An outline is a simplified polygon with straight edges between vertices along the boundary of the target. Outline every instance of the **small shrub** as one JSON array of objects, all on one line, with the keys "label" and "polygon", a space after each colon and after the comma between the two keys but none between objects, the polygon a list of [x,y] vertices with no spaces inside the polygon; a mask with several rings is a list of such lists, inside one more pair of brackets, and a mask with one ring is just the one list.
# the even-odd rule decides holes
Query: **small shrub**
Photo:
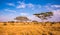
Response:
[{"label": "small shrub", "polygon": [[12,25],[14,25],[14,21],[10,21],[8,22]]},{"label": "small shrub", "polygon": [[46,35],[48,34],[42,33],[42,35]]},{"label": "small shrub", "polygon": [[49,30],[54,31],[60,31],[60,27],[53,27]]},{"label": "small shrub", "polygon": [[4,26],[8,24],[6,23],[5,21],[3,24]]},{"label": "small shrub", "polygon": [[49,32],[47,33],[50,35],[55,35],[53,33]]},{"label": "small shrub", "polygon": [[56,23],[52,22],[50,23],[54,24]]},{"label": "small shrub", "polygon": [[33,20],[32,22],[34,22],[34,24],[38,24],[38,21]]}]

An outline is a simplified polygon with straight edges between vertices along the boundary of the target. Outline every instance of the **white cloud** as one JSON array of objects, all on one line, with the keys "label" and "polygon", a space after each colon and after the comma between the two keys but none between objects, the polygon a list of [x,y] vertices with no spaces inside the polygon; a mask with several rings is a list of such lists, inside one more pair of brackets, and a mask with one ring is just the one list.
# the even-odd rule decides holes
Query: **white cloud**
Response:
[{"label": "white cloud", "polygon": [[58,16],[59,14],[60,16],[60,9],[56,10],[53,10],[53,13]]},{"label": "white cloud", "polygon": [[59,10],[55,10],[51,11],[53,12],[53,15],[51,19],[47,19],[50,21],[56,21],[54,22],[60,21],[60,8]]},{"label": "white cloud", "polygon": [[18,4],[19,2],[19,4],[25,1],[25,0],[21,1],[17,1]]},{"label": "white cloud", "polygon": [[17,12],[15,10],[5,9],[4,10],[4,11],[11,12]]},{"label": "white cloud", "polygon": [[11,6],[15,6],[15,4],[11,3],[7,3],[7,5]]},{"label": "white cloud", "polygon": [[[35,10],[36,8],[38,9],[38,8],[41,8],[41,5],[40,4],[36,5],[36,4],[32,4],[32,3],[25,3],[25,2],[21,2],[21,1],[19,1],[17,2],[18,4],[16,7],[17,9],[23,8],[24,9],[24,8],[31,9],[31,10]],[[37,8],[37,7],[39,7]]]},{"label": "white cloud", "polygon": [[52,10],[49,6],[45,6],[47,10],[50,10],[48,11]]},{"label": "white cloud", "polygon": [[20,13],[21,16],[26,16],[30,14],[27,13]]},{"label": "white cloud", "polygon": [[30,3],[26,5],[31,8],[32,7],[34,7],[34,5]]},{"label": "white cloud", "polygon": [[53,7],[60,8],[60,5],[51,5],[51,7]]},{"label": "white cloud", "polygon": [[22,5],[17,6],[16,8],[25,8],[26,6],[22,4]]},{"label": "white cloud", "polygon": [[47,10],[52,11],[60,8],[60,5],[53,5],[49,4],[44,6]]},{"label": "white cloud", "polygon": [[22,2],[20,2],[18,6],[15,8],[25,8],[26,6],[26,4]]},{"label": "white cloud", "polygon": [[27,4],[27,7],[32,9],[33,11],[35,9],[35,5],[31,3]]},{"label": "white cloud", "polygon": [[47,11],[51,11],[55,9],[50,6],[52,5],[47,5],[43,7],[45,7],[46,10],[47,8]]},{"label": "white cloud", "polygon": [[29,18],[29,19],[33,21],[34,20],[41,22],[42,20],[39,18],[33,15],[31,15],[27,17]]},{"label": "white cloud", "polygon": [[14,20],[14,16],[13,18],[12,14],[8,14],[10,15],[6,15],[0,16],[0,20],[1,22],[12,21]]}]

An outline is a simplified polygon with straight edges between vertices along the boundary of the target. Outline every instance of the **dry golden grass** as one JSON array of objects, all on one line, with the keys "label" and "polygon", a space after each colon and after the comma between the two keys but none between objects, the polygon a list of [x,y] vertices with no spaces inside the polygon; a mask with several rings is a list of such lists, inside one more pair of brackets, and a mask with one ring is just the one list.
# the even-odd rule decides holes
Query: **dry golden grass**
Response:
[{"label": "dry golden grass", "polygon": [[49,23],[45,23],[41,24],[43,23],[37,23],[31,22],[27,23],[29,22],[25,23],[27,22],[23,23],[0,23],[0,35],[60,35],[60,24],[58,23],[53,24]]}]

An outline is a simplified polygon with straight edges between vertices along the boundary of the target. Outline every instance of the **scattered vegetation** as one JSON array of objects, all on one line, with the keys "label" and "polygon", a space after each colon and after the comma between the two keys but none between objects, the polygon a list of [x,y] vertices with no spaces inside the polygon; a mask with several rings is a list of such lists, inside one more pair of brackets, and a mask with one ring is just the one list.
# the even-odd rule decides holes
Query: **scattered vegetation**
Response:
[{"label": "scattered vegetation", "polygon": [[35,23],[33,24],[38,24],[38,21],[35,20],[31,21]]},{"label": "scattered vegetation", "polygon": [[53,33],[49,32],[47,33],[50,35],[55,35]]},{"label": "scattered vegetation", "polygon": [[3,22],[4,27],[6,25],[8,24],[5,22]]},{"label": "scattered vegetation", "polygon": [[[1,25],[0,27],[0,35],[6,35],[7,34],[7,35],[54,35],[54,33],[56,33],[56,35],[59,34],[60,35],[59,31],[60,32],[60,22],[44,22],[44,21],[43,22],[38,22],[38,21],[34,20],[32,22],[26,22],[29,21],[29,18],[27,18],[26,16],[19,16],[14,19],[17,20],[17,22],[14,22],[14,21],[2,22],[0,25]],[[51,18],[53,16],[53,13],[52,12],[46,12],[47,13],[33,14],[39,18],[41,18],[42,20],[47,20],[48,18]],[[1,24],[3,24],[2,26]],[[10,24],[10,26],[8,24]],[[3,26],[3,25],[5,25]],[[11,26],[11,25],[13,25]],[[56,31],[58,31],[56,32]],[[22,23],[22,24],[21,24]],[[6,25],[6,26],[5,26]],[[53,31],[54,31],[54,32]],[[53,32],[53,33],[52,33]]]},{"label": "scattered vegetation", "polygon": [[[24,24],[24,25],[22,25],[21,24],[20,25],[18,24],[16,25],[15,24],[11,26],[8,26],[9,23],[8,22],[6,26],[0,26],[0,35],[5,35],[7,33],[8,35],[54,35],[55,33],[52,33],[53,31],[56,32],[57,31],[57,32],[60,32],[60,26],[57,26],[57,27],[54,26],[55,24],[58,24],[59,25],[59,23],[56,23],[51,26],[49,26],[48,24],[53,24],[48,22],[47,25],[44,26],[44,25],[43,26],[41,22],[38,22],[38,24]],[[7,31],[9,31],[8,33]],[[59,35],[60,33],[58,33]],[[56,34],[57,35],[57,33]],[[14,22],[15,23],[15,22]],[[44,23],[43,23],[44,24]],[[11,25],[11,24],[10,24]],[[48,25],[48,26],[47,25]],[[6,32],[5,31],[6,31]]]},{"label": "scattered vegetation", "polygon": [[60,31],[60,27],[52,27],[52,29],[50,30],[55,31]]}]

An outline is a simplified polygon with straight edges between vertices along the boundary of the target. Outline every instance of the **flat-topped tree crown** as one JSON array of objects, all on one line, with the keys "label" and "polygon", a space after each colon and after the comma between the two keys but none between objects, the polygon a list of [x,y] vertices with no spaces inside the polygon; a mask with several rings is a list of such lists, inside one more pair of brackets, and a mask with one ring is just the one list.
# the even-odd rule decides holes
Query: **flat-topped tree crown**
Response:
[{"label": "flat-topped tree crown", "polygon": [[46,19],[51,18],[52,15],[53,17],[53,12],[44,12],[44,13],[32,14],[43,20]]},{"label": "flat-topped tree crown", "polygon": [[23,21],[28,21],[29,19],[25,16],[19,16],[14,19],[22,22]]}]

